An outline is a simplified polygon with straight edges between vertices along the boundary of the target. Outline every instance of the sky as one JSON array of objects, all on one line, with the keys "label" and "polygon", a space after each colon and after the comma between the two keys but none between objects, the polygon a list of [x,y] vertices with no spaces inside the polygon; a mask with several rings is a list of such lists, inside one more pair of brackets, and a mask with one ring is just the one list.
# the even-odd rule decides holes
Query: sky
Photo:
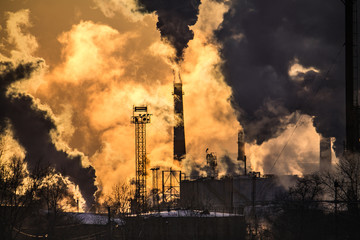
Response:
[{"label": "sky", "polygon": [[[2,139],[7,139],[5,157],[17,156],[26,159],[30,169],[39,161],[48,163],[71,182],[79,186],[81,194],[88,205],[95,201],[93,195],[97,191],[100,200],[118,182],[131,180],[135,174],[135,154],[134,125],[130,122],[133,106],[147,105],[151,115],[151,123],[147,125],[147,139],[148,167],[179,168],[188,175],[204,175],[206,149],[217,154],[219,163],[219,175],[239,173],[242,165],[237,160],[237,132],[244,128],[249,169],[267,174],[306,174],[318,169],[320,136],[331,137],[336,154],[341,153],[344,137],[344,7],[341,1],[281,0],[270,1],[258,0],[153,0],[62,0],[2,0],[0,4],[0,87],[0,127]],[[173,162],[172,128],[175,124],[172,93],[173,71],[180,73],[183,82],[185,134],[187,151],[186,159],[179,165]]]}]

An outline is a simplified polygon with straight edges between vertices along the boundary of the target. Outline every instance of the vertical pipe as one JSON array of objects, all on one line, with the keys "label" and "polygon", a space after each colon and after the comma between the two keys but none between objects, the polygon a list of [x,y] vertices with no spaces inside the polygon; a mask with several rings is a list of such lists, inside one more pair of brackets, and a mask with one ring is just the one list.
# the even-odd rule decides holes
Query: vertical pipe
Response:
[{"label": "vertical pipe", "polygon": [[357,18],[355,10],[357,6],[357,0],[345,0],[345,68],[346,90],[346,150],[353,152],[360,152],[360,145],[359,141],[360,135],[359,130],[359,118],[358,93],[358,76],[357,63],[358,59],[357,55],[357,29],[353,28],[357,26]]},{"label": "vertical pipe", "polygon": [[244,174],[247,175],[247,168],[246,164],[247,160],[246,156],[244,156]]},{"label": "vertical pipe", "polygon": [[165,201],[165,193],[164,178],[164,171],[162,171],[162,190],[163,204]]},{"label": "vertical pipe", "polygon": [[172,201],[173,195],[173,189],[172,182],[172,178],[173,172],[171,167],[170,170],[170,201]]},{"label": "vertical pipe", "polygon": [[245,152],[245,137],[244,132],[243,130],[239,130],[238,135],[238,155],[237,160],[241,161],[244,160]]}]

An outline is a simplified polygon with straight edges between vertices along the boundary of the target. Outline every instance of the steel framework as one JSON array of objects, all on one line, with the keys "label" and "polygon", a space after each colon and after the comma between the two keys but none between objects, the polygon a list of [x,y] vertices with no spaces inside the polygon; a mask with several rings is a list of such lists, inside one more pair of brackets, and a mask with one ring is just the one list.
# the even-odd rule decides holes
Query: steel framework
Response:
[{"label": "steel framework", "polygon": [[146,168],[147,161],[146,152],[146,124],[150,122],[150,118],[151,114],[148,114],[147,110],[147,106],[135,107],[134,105],[133,110],[133,114],[131,122],[135,125],[135,160],[136,164],[135,197],[135,201],[137,205],[141,208],[146,205],[146,175],[147,177]]},{"label": "steel framework", "polygon": [[178,170],[172,170],[172,168],[168,169],[170,170],[166,170],[162,171],[162,192],[163,202],[172,202],[179,199],[180,197],[180,184],[182,180],[184,173]]},{"label": "steel framework", "polygon": [[153,206],[157,206],[159,202],[159,197],[158,180],[158,170],[161,168],[157,167],[155,167],[150,169],[152,172],[152,189],[151,191],[153,199]]}]

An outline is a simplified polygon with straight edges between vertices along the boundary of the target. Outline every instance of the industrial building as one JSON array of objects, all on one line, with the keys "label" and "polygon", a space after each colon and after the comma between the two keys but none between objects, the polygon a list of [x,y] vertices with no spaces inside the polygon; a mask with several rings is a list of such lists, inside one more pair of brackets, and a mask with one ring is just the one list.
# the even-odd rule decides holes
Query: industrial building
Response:
[{"label": "industrial building", "polygon": [[266,176],[260,176],[260,173],[251,172],[249,175],[231,177],[227,177],[220,179],[204,178],[193,180],[182,181],[180,185],[180,206],[186,209],[206,209],[210,211],[219,211],[238,214],[243,214],[244,208],[259,205],[266,205],[276,200],[276,197],[285,192],[288,186],[293,185],[298,177],[294,175],[282,176],[276,176],[272,175]]},{"label": "industrial building", "polygon": [[[184,209],[200,210],[206,213],[212,212],[221,212],[243,217],[247,210],[270,205],[291,186],[295,184],[299,177],[295,175],[276,176],[272,175],[263,175],[258,172],[248,172],[247,161],[245,150],[245,131],[241,128],[238,133],[238,159],[241,175],[218,177],[216,154],[207,150],[203,160],[206,162],[207,176],[194,179],[187,179],[182,172],[169,169],[152,168],[153,174],[152,204],[159,209],[169,206]],[[346,39],[345,43],[346,51],[346,132],[345,153],[360,153],[360,129],[359,125],[360,115],[358,72],[357,25],[356,1],[346,0]],[[181,77],[174,74],[174,110],[175,124],[173,132],[173,159],[179,163],[186,157],[186,151],[184,117],[182,84]],[[321,135],[319,146],[320,146],[319,171],[330,171],[332,167],[332,142],[330,137]],[[166,232],[170,225],[166,225],[173,221],[156,218],[147,223],[149,229],[160,228],[159,232]],[[191,221],[185,220],[186,226],[174,229],[170,232],[183,232],[192,227]],[[244,227],[243,218],[238,218],[239,226]],[[219,222],[208,223],[204,219],[204,223],[214,226],[218,226]],[[227,220],[225,225],[233,227],[233,223]],[[159,169],[162,174],[160,180],[158,174]],[[139,204],[145,201],[135,199]],[[146,169],[141,174],[147,176]],[[145,187],[139,183],[138,189]],[[143,197],[140,193],[134,198]],[[179,219],[176,224],[180,224],[183,220]],[[146,145],[142,146],[146,154]],[[146,164],[146,155],[142,158]],[[145,191],[137,189],[136,193]],[[161,181],[161,187],[158,186],[158,181]],[[210,228],[203,231],[211,231]],[[208,237],[205,233],[202,237]],[[192,234],[197,231],[191,230]],[[209,238],[214,235],[210,233]],[[204,217],[209,216],[205,213]]]}]

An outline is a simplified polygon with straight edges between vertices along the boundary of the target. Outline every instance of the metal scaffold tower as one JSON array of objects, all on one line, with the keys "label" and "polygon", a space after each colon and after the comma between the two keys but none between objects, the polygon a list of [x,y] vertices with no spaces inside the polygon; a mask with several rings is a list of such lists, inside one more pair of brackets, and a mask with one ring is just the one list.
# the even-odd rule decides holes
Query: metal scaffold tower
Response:
[{"label": "metal scaffold tower", "polygon": [[135,126],[135,149],[136,173],[135,188],[136,186],[135,193],[135,202],[138,208],[143,208],[146,204],[146,175],[147,177],[146,168],[147,161],[146,152],[146,124],[150,122],[150,118],[151,114],[148,114],[147,110],[147,106],[143,106],[137,107],[133,106],[133,115],[131,121]]}]

